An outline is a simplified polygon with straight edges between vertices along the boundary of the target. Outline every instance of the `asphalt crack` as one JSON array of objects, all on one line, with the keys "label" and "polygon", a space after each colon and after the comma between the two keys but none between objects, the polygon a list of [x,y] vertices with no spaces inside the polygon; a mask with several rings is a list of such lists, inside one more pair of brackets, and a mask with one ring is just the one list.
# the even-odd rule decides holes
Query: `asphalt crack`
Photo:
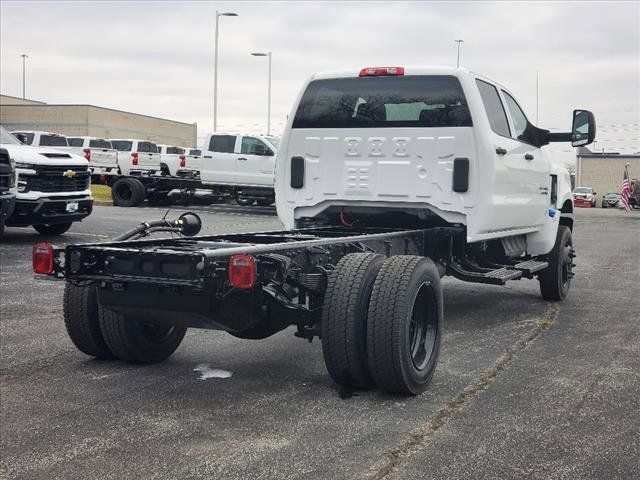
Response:
[{"label": "asphalt crack", "polygon": [[496,378],[543,332],[553,325],[559,312],[559,303],[550,303],[543,316],[535,320],[535,327],[520,338],[508,349],[474,382],[468,386],[455,397],[444,405],[432,416],[428,422],[411,433],[409,439],[399,446],[385,453],[387,460],[382,466],[363,477],[368,480],[381,480],[386,478],[400,467],[408,458],[419,450],[427,441],[433,435],[452,417],[466,406],[477,396],[487,389]]}]

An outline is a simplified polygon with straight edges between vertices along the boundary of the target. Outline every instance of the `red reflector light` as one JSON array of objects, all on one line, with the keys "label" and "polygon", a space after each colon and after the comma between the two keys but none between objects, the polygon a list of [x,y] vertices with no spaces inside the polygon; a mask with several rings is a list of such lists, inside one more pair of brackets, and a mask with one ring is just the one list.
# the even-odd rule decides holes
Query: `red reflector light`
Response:
[{"label": "red reflector light", "polygon": [[84,155],[87,161],[90,161],[91,159],[91,149],[89,148],[85,148],[83,149]]},{"label": "red reflector light", "polygon": [[54,263],[53,258],[53,248],[51,244],[45,242],[41,242],[34,245],[32,249],[32,263],[34,272],[40,274],[49,274],[53,272],[53,267]]},{"label": "red reflector light", "polygon": [[399,76],[404,75],[404,67],[366,67],[361,70],[359,74],[360,77],[371,76]]},{"label": "red reflector light", "polygon": [[185,155],[180,155],[179,158],[180,163],[179,163],[181,168],[184,168],[186,165],[186,160]]},{"label": "red reflector light", "polygon": [[138,165],[138,153],[136,152],[132,152],[131,155],[132,165]]},{"label": "red reflector light", "polygon": [[240,254],[231,256],[228,269],[228,275],[229,281],[234,288],[243,289],[249,289],[254,285],[256,276],[256,266],[254,257],[250,255]]}]

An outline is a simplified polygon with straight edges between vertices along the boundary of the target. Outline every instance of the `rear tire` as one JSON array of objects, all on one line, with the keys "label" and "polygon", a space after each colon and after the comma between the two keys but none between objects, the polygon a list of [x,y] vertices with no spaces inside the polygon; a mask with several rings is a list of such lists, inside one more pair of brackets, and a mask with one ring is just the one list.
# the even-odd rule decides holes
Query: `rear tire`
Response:
[{"label": "rear tire", "polygon": [[568,293],[573,275],[573,258],[575,254],[572,244],[572,238],[571,231],[568,226],[559,225],[556,240],[553,250],[548,254],[546,260],[550,265],[538,275],[540,286],[541,294],[544,299],[548,301],[560,301],[565,299]]},{"label": "rear tire", "polygon": [[322,312],[321,333],[323,355],[328,372],[337,384],[347,387],[366,389],[373,386],[373,380],[368,368],[366,346],[367,319],[370,295],[377,275],[384,261],[385,256],[369,253],[355,253],[344,256],[330,274],[325,294]]},{"label": "rear tire", "polygon": [[427,387],[435,370],[439,353],[443,319],[443,304],[439,273],[433,261],[427,258],[415,256],[393,256],[385,261],[375,281],[370,300],[367,333],[367,352],[370,371],[378,386],[388,392],[416,395],[423,392]]},{"label": "rear tire", "polygon": [[66,282],[63,298],[63,309],[65,326],[69,337],[78,350],[88,355],[98,358],[108,360],[116,358],[105,342],[100,327],[98,316],[97,291],[95,285],[79,286]]},{"label": "rear tire", "polygon": [[132,207],[140,205],[144,201],[146,194],[146,190],[143,184],[139,180],[132,178],[121,178],[114,183],[112,187],[112,197],[114,206],[127,207]]},{"label": "rear tire", "polygon": [[187,329],[175,326],[146,323],[99,306],[99,321],[102,334],[110,350],[118,357],[129,362],[150,364],[162,362],[174,353],[184,338]]},{"label": "rear tire", "polygon": [[61,223],[59,224],[53,224],[51,225],[47,224],[43,224],[33,225],[33,228],[41,234],[44,235],[59,235],[63,234],[69,230],[73,223]]}]

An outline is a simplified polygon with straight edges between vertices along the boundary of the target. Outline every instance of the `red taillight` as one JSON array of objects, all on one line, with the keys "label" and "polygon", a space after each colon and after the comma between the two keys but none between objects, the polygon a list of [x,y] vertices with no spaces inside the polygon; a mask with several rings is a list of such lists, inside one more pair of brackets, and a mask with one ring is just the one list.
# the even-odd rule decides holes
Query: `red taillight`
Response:
[{"label": "red taillight", "polygon": [[254,284],[256,276],[256,266],[254,257],[250,255],[239,254],[231,256],[228,269],[228,275],[229,281],[234,288],[243,289],[250,289]]},{"label": "red taillight", "polygon": [[404,75],[404,67],[366,67],[361,70],[359,74],[360,77],[371,76],[397,76]]},{"label": "red taillight", "polygon": [[90,162],[91,158],[91,149],[89,148],[84,148],[83,150],[86,160]]},{"label": "red taillight", "polygon": [[185,155],[180,155],[179,158],[180,163],[179,164],[181,168],[184,168],[186,165],[186,160]]},{"label": "red taillight", "polygon": [[42,242],[34,245],[32,249],[32,263],[34,272],[40,274],[49,274],[53,272],[54,259],[53,250],[53,246],[48,243]]},{"label": "red taillight", "polygon": [[133,152],[132,151],[131,156],[132,165],[138,165],[138,152]]}]

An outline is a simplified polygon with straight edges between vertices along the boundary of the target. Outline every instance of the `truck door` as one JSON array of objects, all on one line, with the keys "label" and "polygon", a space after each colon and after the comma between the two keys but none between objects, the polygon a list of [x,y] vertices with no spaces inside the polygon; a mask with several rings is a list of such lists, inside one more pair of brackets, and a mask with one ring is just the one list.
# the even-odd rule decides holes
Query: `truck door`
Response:
[{"label": "truck door", "polygon": [[230,184],[238,183],[237,176],[237,163],[236,144],[239,138],[235,135],[221,134],[211,135],[209,140],[209,144],[204,146],[202,161],[201,178],[204,183],[213,184]]},{"label": "truck door", "polygon": [[[516,138],[514,129],[516,125],[510,123],[506,107],[496,86],[484,80],[475,79],[490,123],[494,150],[494,162],[493,209],[486,221],[492,230],[534,228],[541,224],[548,198],[542,195],[540,187],[547,186],[547,175],[536,171],[542,162],[542,156],[539,149]],[[516,127],[521,128],[519,119]],[[534,161],[538,155],[538,162]],[[543,182],[541,176],[545,176]]]},{"label": "truck door", "polygon": [[275,164],[275,159],[273,150],[264,142],[259,138],[248,136],[243,136],[241,142],[240,154],[237,159],[237,166],[238,176],[244,184],[251,185],[257,185],[272,186]]}]

